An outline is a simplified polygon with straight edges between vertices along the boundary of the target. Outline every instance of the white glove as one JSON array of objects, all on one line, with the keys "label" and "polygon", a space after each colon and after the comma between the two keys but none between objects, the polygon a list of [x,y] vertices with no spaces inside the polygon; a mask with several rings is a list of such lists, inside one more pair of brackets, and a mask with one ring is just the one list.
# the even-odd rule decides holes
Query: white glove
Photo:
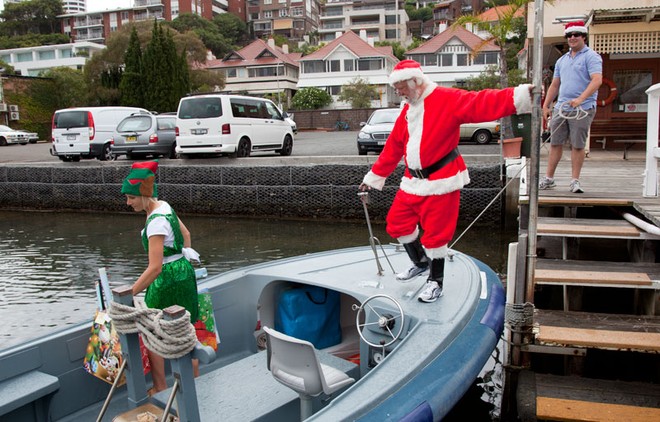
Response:
[{"label": "white glove", "polygon": [[182,253],[187,260],[192,261],[201,262],[199,253],[192,248],[189,248],[185,247],[183,248],[182,249]]}]

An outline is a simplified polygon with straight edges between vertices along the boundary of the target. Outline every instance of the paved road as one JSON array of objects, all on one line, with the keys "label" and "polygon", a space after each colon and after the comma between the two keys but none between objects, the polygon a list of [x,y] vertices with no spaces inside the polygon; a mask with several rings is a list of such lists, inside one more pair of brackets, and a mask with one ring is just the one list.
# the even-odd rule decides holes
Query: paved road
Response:
[{"label": "paved road", "polygon": [[[295,138],[292,157],[343,157],[348,156],[358,158],[356,142],[357,131],[340,132],[306,131],[298,133]],[[0,163],[36,163],[40,162],[51,163],[60,163],[65,166],[73,163],[65,163],[49,154],[50,142],[40,142],[36,144],[18,145],[8,145],[0,148]],[[488,145],[479,145],[467,143],[461,143],[460,149],[463,155],[484,154],[491,154],[500,155],[500,146],[494,142]],[[186,162],[235,162],[241,160],[234,160],[227,157],[219,158],[196,158],[184,160]],[[254,153],[253,157],[280,157],[271,153]],[[375,159],[376,155],[371,152],[367,158]],[[96,160],[84,160],[81,162],[96,162]],[[127,160],[123,157],[119,160]]]}]

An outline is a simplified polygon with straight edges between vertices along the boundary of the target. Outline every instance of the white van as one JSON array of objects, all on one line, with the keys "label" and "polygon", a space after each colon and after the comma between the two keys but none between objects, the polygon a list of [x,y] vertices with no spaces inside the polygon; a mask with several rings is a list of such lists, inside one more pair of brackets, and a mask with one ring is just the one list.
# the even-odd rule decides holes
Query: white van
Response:
[{"label": "white van", "polygon": [[292,128],[274,103],[266,99],[243,96],[219,94],[206,94],[181,98],[178,108],[176,133],[177,139],[176,152],[182,157],[194,154],[229,154],[235,157],[247,157],[254,151],[273,151],[284,156],[291,155],[294,138]]},{"label": "white van", "polygon": [[135,113],[145,113],[149,114],[149,110],[133,107],[126,107],[110,106],[108,107],[86,107],[62,109],[55,112],[52,119],[52,142],[51,155],[57,156],[63,161],[78,161],[82,158],[97,158],[101,160],[109,160],[114,158],[111,149],[113,135],[118,124],[126,117]]}]

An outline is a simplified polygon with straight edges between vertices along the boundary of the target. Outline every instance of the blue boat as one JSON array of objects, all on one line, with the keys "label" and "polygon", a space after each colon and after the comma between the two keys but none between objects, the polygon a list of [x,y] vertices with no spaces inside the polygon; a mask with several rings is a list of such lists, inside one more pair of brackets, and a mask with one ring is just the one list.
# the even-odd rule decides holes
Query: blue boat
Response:
[{"label": "blue boat", "polygon": [[[474,382],[498,343],[503,326],[505,294],[498,276],[481,261],[451,249],[445,268],[444,295],[434,303],[423,303],[416,300],[426,281],[424,274],[406,283],[396,280],[394,269],[401,270],[409,265],[409,258],[403,249],[394,245],[385,245],[379,260],[388,264],[383,268],[375,263],[373,247],[358,247],[310,254],[251,266],[208,277],[200,281],[199,288],[211,293],[220,342],[215,361],[200,365],[201,374],[194,382],[199,420],[271,420],[276,421],[301,420],[301,414],[310,421],[366,420],[373,421],[399,420],[438,421],[446,415]],[[43,420],[66,421],[96,420],[109,390],[109,385],[85,373],[82,362],[89,337],[89,322],[22,345],[0,352],[0,420]],[[322,394],[309,402],[307,410],[299,393],[275,378],[271,371],[277,356],[263,349],[273,341],[261,327],[282,328],[277,316],[282,294],[301,285],[325,289],[338,297],[338,324],[341,333],[337,343],[314,351],[323,366],[333,368],[354,380],[331,394]],[[123,421],[136,402],[123,386],[113,396],[105,414]],[[166,390],[146,399],[151,409],[167,408],[171,390]],[[174,409],[186,405],[175,401]]]}]

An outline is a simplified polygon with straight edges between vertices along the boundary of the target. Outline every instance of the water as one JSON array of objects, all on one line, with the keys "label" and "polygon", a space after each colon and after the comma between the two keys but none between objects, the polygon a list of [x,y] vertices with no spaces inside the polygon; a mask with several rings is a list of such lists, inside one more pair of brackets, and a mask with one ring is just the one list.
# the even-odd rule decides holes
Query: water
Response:
[{"label": "water", "polygon": [[[95,310],[95,282],[98,278],[98,268],[106,267],[111,286],[133,283],[146,266],[147,258],[138,236],[144,224],[144,214],[119,214],[0,211],[0,345],[1,349],[80,322],[90,320]],[[217,217],[183,216],[183,220],[192,233],[192,245],[200,253],[203,264],[211,275],[238,267],[306,253],[368,244],[369,236],[365,222],[290,221]],[[453,247],[483,261],[499,273],[505,273],[507,244],[515,239],[515,234],[497,228],[473,228]],[[375,234],[384,244],[392,241],[381,224],[371,224]],[[501,368],[493,361],[493,370],[485,374],[484,378],[496,377]],[[485,389],[492,388],[490,380],[484,379]],[[473,391],[477,396],[485,394],[483,389]],[[486,397],[481,400],[487,402],[492,398]]]}]

